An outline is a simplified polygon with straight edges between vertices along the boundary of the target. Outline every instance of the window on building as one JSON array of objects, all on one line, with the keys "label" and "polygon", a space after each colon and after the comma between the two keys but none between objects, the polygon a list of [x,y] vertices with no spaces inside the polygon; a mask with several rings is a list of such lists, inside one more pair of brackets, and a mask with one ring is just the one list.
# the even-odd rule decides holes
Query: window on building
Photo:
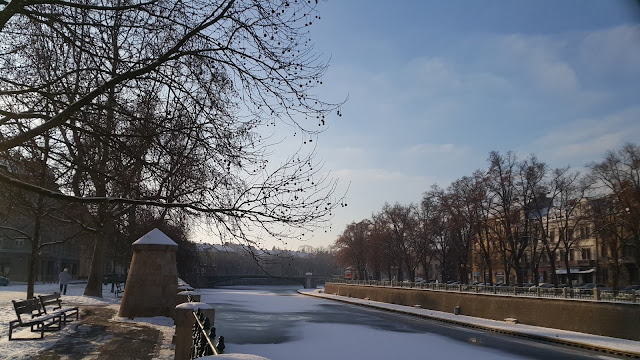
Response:
[{"label": "window on building", "polygon": [[601,269],[601,273],[599,277],[601,280],[599,281],[606,284],[608,281],[608,270],[606,269]]},{"label": "window on building", "polygon": [[555,230],[550,230],[549,233],[549,237],[551,242],[554,242],[555,240]]},{"label": "window on building", "polygon": [[607,248],[606,245],[602,245],[601,251],[601,255],[603,258],[607,258],[608,256]]},{"label": "window on building", "polygon": [[16,248],[20,248],[24,247],[24,240],[22,239],[17,239],[16,238],[15,243]]},{"label": "window on building", "polygon": [[591,248],[583,248],[582,251],[582,259],[585,260],[591,260]]},{"label": "window on building", "polygon": [[575,261],[576,259],[576,251],[575,249],[571,249],[569,255],[569,260],[571,261]]},{"label": "window on building", "polygon": [[623,257],[635,257],[636,253],[636,251],[635,247],[628,245],[624,245],[624,246],[622,249],[622,253]]}]

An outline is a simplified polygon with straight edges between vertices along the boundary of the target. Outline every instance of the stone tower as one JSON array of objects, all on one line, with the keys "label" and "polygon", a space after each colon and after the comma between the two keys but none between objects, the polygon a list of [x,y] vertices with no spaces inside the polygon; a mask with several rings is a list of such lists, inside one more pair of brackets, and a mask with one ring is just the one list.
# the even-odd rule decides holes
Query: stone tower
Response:
[{"label": "stone tower", "polygon": [[166,316],[172,317],[175,309],[178,278],[177,277],[176,256],[177,244],[160,230],[155,228],[132,244],[133,256],[124,291],[122,302],[120,307],[119,316],[130,318],[139,317]]}]

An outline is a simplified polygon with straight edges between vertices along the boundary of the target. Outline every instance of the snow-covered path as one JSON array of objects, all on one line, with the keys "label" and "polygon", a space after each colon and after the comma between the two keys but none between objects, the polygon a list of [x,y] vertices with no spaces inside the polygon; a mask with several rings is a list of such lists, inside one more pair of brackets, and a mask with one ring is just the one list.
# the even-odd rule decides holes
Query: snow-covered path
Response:
[{"label": "snow-covered path", "polygon": [[[13,284],[0,287],[0,325],[0,359],[26,359],[51,347],[61,345],[71,332],[75,331],[75,321],[69,324],[59,331],[45,333],[45,339],[8,341],[8,323],[16,317],[11,300],[26,298],[26,284]],[[72,283],[68,285],[67,295],[62,295],[63,305],[69,306],[73,305],[108,306],[117,307],[122,300],[110,293],[110,284],[103,287],[103,298],[83,296],[86,283]],[[173,347],[170,343],[174,332],[172,319],[163,317],[146,318],[134,319],[134,321],[158,329],[163,335],[163,344],[158,351],[158,359],[173,359]],[[35,285],[35,295],[48,294],[59,291],[58,284],[40,284]],[[37,335],[30,332],[28,328],[14,330],[14,338],[28,338]],[[125,322],[129,319],[115,318],[113,320]]]}]

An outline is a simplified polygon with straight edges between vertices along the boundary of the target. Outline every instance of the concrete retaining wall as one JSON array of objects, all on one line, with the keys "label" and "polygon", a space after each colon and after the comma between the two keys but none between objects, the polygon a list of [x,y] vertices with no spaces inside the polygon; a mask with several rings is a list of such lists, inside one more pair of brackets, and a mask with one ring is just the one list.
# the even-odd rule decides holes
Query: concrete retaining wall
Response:
[{"label": "concrete retaining wall", "polygon": [[462,315],[498,320],[514,318],[523,324],[567,330],[640,341],[640,304],[630,304],[560,299],[515,297],[487,294],[462,293],[417,289],[350,285],[327,283],[324,288],[326,293],[352,297],[388,303],[411,306],[419,305],[423,308],[452,313],[457,305]]}]

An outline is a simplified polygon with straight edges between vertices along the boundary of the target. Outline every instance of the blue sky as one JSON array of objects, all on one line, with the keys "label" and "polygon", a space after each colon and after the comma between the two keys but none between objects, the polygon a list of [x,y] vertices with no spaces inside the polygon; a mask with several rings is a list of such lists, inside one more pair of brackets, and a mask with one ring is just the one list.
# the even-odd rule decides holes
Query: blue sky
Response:
[{"label": "blue sky", "polygon": [[338,208],[330,232],[319,231],[304,245],[323,246],[331,244],[350,222],[361,220],[380,210],[385,202],[406,204],[420,201],[422,194],[435,182],[445,188],[451,181],[485,167],[489,151],[515,150],[521,158],[533,153],[553,167],[569,166],[582,171],[587,162],[601,159],[606,150],[619,148],[625,141],[640,142],[640,7],[633,1],[402,1],[320,0],[319,7],[321,18],[310,29],[317,50],[330,59],[330,67],[318,92],[325,100],[336,101],[349,97],[342,110],[344,116],[330,120],[328,128],[318,139],[317,150],[332,175],[339,178],[343,189],[350,183],[347,208]]}]

